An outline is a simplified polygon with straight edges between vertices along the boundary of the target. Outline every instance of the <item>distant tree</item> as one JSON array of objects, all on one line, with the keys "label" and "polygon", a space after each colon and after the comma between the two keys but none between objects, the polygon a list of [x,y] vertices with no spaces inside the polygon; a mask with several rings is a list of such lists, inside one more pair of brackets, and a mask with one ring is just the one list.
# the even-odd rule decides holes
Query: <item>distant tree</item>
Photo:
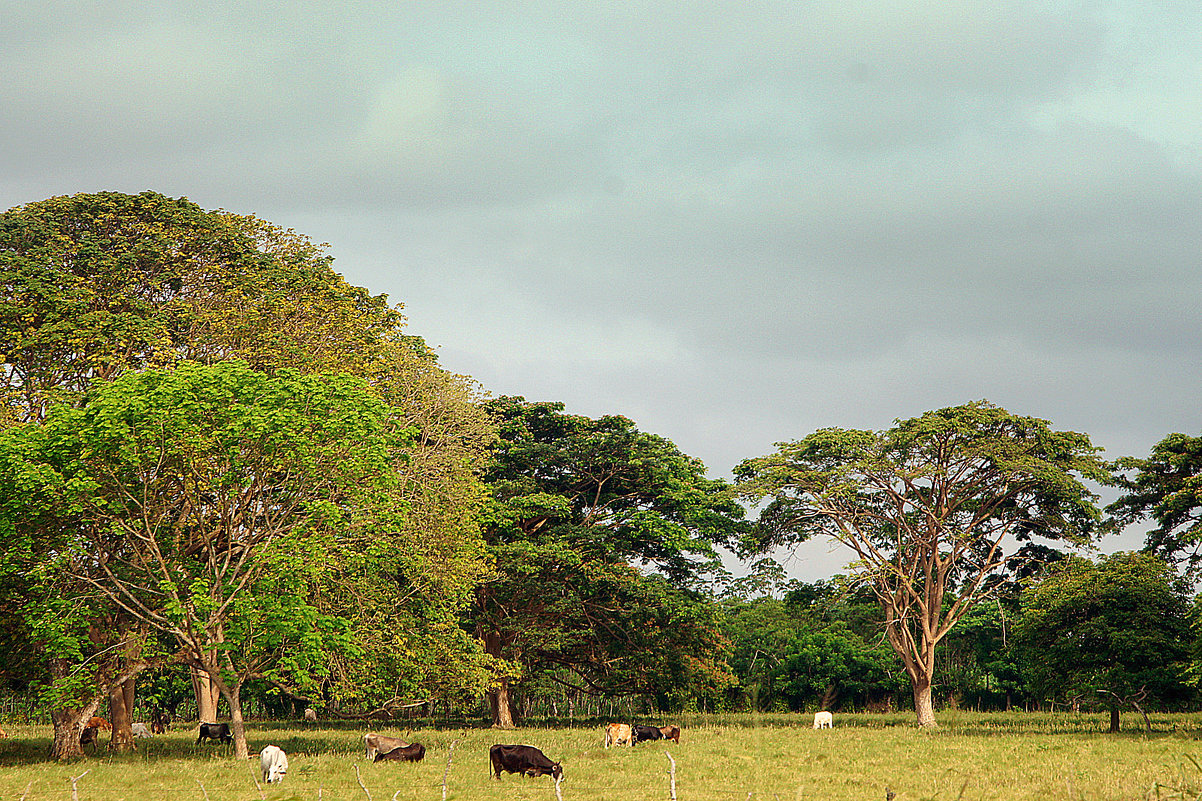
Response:
[{"label": "distant tree", "polygon": [[1182,563],[1192,575],[1197,576],[1202,566],[1202,438],[1174,432],[1157,443],[1147,458],[1122,457],[1115,464],[1119,472],[1119,485],[1127,492],[1107,507],[1107,511],[1122,525],[1141,522],[1151,517],[1158,525],[1147,532],[1146,546],[1148,550],[1176,563]]},{"label": "distant tree", "polygon": [[[486,532],[498,575],[478,590],[475,624],[488,653],[520,665],[528,684],[541,672],[572,691],[593,694],[618,691],[651,694],[665,689],[662,682],[720,685],[725,681],[715,609],[699,590],[707,573],[718,564],[713,546],[741,533],[742,509],[723,494],[724,483],[705,478],[703,464],[679,452],[669,440],[639,431],[629,419],[612,415],[596,419],[565,414],[560,403],[529,403],[520,398],[502,397],[484,404],[497,421],[501,438],[486,477],[495,498]],[[506,727],[514,723],[508,680],[491,695],[495,723]]]},{"label": "distant tree", "polygon": [[879,641],[875,644],[865,641],[842,624],[832,624],[804,632],[787,643],[782,658],[773,672],[778,691],[793,709],[801,710],[812,704],[819,709],[834,709],[840,701],[864,702],[904,690],[907,683],[904,674],[898,670],[890,648]]},{"label": "distant tree", "polygon": [[1020,541],[1036,536],[1082,542],[1096,529],[1100,516],[1093,494],[1080,479],[1105,481],[1110,477],[1086,435],[1052,430],[1046,421],[1014,415],[985,401],[925,413],[882,432],[824,428],[799,441],[781,444],[777,453],[743,462],[734,471],[741,495],[752,500],[771,499],[760,515],[757,533],[747,547],[765,549],[825,534],[849,546],[858,558],[857,574],[870,584],[884,612],[887,639],[902,661],[911,681],[918,725],[936,726],[932,696],[938,644],[988,590],[987,582],[1006,562],[1002,542],[1012,537]]},{"label": "distant tree", "polygon": [[1146,715],[1145,706],[1184,700],[1190,695],[1186,687],[1192,644],[1188,587],[1164,561],[1153,555],[1126,552],[1103,557],[1097,563],[1076,556],[1051,566],[1045,575],[1033,579],[1021,597],[1021,615],[1014,630],[1017,652],[1033,685],[1044,696],[1109,709],[1111,733],[1119,731],[1119,716],[1122,708],[1131,707]]}]

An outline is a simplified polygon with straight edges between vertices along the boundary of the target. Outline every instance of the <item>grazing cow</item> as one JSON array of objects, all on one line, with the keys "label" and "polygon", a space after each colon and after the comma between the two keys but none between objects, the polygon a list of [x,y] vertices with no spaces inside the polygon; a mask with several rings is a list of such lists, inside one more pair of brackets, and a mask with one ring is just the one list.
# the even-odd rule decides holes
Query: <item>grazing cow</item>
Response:
[{"label": "grazing cow", "polygon": [[558,781],[563,775],[561,764],[550,760],[537,748],[526,745],[514,745],[496,744],[491,746],[489,754],[491,763],[490,778],[495,775],[498,781],[502,771],[533,777],[549,775]]},{"label": "grazing cow", "polygon": [[164,711],[159,711],[152,717],[151,729],[154,734],[164,734],[170,725],[170,715]]},{"label": "grazing cow", "polygon": [[152,736],[152,734],[145,723],[139,722],[131,723],[131,731],[133,736],[141,738],[148,738]]},{"label": "grazing cow", "polygon": [[304,711],[304,720],[307,722],[317,722],[317,714],[315,710],[311,707],[307,707]]},{"label": "grazing cow", "polygon": [[81,747],[90,744],[95,748],[97,741],[97,732],[99,731],[98,727],[88,725],[81,731],[80,742]]},{"label": "grazing cow", "polygon": [[664,739],[671,739],[678,745],[681,731],[679,726],[675,725],[669,725],[661,728],[660,729],[661,734]]},{"label": "grazing cow", "polygon": [[99,729],[97,730],[111,731],[112,729],[111,724],[102,718],[93,716],[95,717],[91,717],[87,725]]},{"label": "grazing cow", "polygon": [[631,726],[626,724],[611,723],[606,726],[604,745],[607,749],[611,744],[621,745],[625,744],[633,747],[634,743],[634,738]]},{"label": "grazing cow", "polygon": [[263,780],[267,783],[279,782],[288,771],[288,760],[284,751],[275,745],[268,745],[262,749],[260,755]]},{"label": "grazing cow", "polygon": [[426,751],[425,747],[419,743],[413,743],[408,745],[396,747],[386,752],[378,752],[375,756],[373,762],[388,761],[395,761],[418,762],[423,759]]},{"label": "grazing cow", "polygon": [[833,727],[833,716],[831,712],[827,711],[822,711],[815,713],[813,727],[815,730]]},{"label": "grazing cow", "polygon": [[208,723],[200,722],[197,742],[198,744],[205,739],[212,739],[227,743],[232,742],[232,736],[228,723]]},{"label": "grazing cow", "polygon": [[632,725],[633,737],[633,743],[663,739],[664,735],[661,729],[657,727],[644,725]]}]

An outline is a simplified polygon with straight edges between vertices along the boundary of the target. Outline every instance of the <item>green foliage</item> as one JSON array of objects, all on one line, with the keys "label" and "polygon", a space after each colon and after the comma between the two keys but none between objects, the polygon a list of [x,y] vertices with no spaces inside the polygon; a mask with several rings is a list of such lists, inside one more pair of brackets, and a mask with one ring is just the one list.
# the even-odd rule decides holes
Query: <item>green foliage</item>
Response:
[{"label": "green foliage", "polygon": [[[4,433],[3,464],[45,478],[43,485],[5,511],[8,524],[32,540],[57,534],[55,550],[70,559],[41,563],[93,588],[94,594],[129,617],[171,635],[195,660],[203,652],[215,654],[235,685],[251,674],[304,686],[326,670],[329,652],[354,650],[348,622],[314,607],[311,586],[321,581],[350,534],[359,528],[402,516],[404,509],[388,505],[395,476],[388,468],[413,438],[360,378],[282,373],[271,377],[234,361],[211,366],[184,364],[175,369],[127,373],[93,390],[84,408],[56,407],[41,424],[26,424]],[[57,515],[58,528],[47,526],[47,508]]]},{"label": "green foliage", "polygon": [[1086,435],[1052,430],[1046,421],[1014,415],[985,401],[925,413],[881,432],[824,428],[799,441],[780,444],[777,453],[743,462],[734,472],[742,495],[752,500],[770,499],[744,549],[751,552],[802,541],[821,533],[849,545],[859,559],[858,575],[871,585],[885,612],[885,632],[911,677],[920,724],[935,725],[930,695],[934,679],[936,646],[987,591],[988,582],[1007,562],[1003,547],[1007,537],[1022,542],[1034,536],[1084,543],[1101,528],[1095,495],[1082,481],[1108,482],[1110,476]]},{"label": "green foliage", "polygon": [[1147,532],[1147,548],[1163,558],[1183,562],[1194,576],[1202,566],[1202,438],[1173,433],[1154,445],[1148,458],[1142,459],[1128,457],[1117,460],[1115,465],[1120,475],[1120,486],[1127,492],[1107,507],[1107,511],[1122,525],[1143,521],[1149,517],[1158,524]]},{"label": "green foliage", "polygon": [[108,192],[52,198],[9,210],[0,216],[0,351],[5,359],[1,383],[7,420],[40,419],[54,402],[77,403],[95,382],[109,380],[126,370],[171,366],[185,360],[208,362],[241,358],[259,370],[289,367],[331,372],[352,370],[377,357],[390,342],[413,347],[399,331],[403,319],[385,301],[347,283],[330,268],[330,258],[308,239],[252,217],[205,211],[191,202],[147,192],[137,195]]},{"label": "green foliage", "polygon": [[724,483],[705,479],[703,466],[663,438],[639,431],[630,420],[612,415],[596,419],[564,414],[562,403],[528,403],[519,398],[497,398],[484,405],[497,421],[500,441],[486,479],[494,491],[486,529],[498,575],[479,590],[476,626],[490,653],[521,662],[528,682],[536,682],[539,672],[573,674],[572,688],[589,693],[624,692],[680,697],[681,688],[692,683],[700,693],[718,694],[730,681],[723,668],[714,610],[695,589],[718,563],[714,547],[742,532],[742,509],[724,494]]},{"label": "green foliage", "polygon": [[1077,557],[1060,561],[1030,583],[1021,596],[1021,615],[1013,632],[1020,661],[1034,688],[1045,697],[1115,707],[1145,699],[1163,704],[1179,702],[1188,697],[1185,687],[1192,642],[1187,588],[1171,568],[1153,554],[1119,553],[1092,561]]},{"label": "green foliage", "polygon": [[[2,356],[0,425],[42,419],[55,402],[81,407],[94,389],[127,371],[241,359],[255,372],[347,373],[359,376],[389,408],[389,436],[399,437],[366,476],[392,476],[387,488],[374,479],[361,483],[376,493],[375,502],[349,517],[348,506],[315,495],[304,504],[312,528],[342,526],[347,532],[321,580],[309,574],[306,598],[337,617],[354,620],[355,639],[370,645],[386,642],[383,633],[414,627],[420,605],[436,606],[440,632],[452,631],[456,613],[489,571],[476,518],[487,496],[477,473],[495,436],[467,380],[443,371],[421,339],[404,332],[404,317],[383,297],[349,285],[334,271],[324,246],[251,216],[204,210],[189,201],[148,192],[137,195],[110,192],[52,198],[9,210],[0,217],[0,352]],[[51,492],[50,478],[32,474],[21,477],[20,497],[44,500],[37,542],[21,563],[16,541],[0,558],[0,626],[13,645],[8,654],[30,654],[28,666],[9,656],[8,673],[45,671],[44,653],[34,648],[19,604],[28,597],[89,597],[50,565],[44,572],[58,583],[36,591],[28,583],[28,564],[49,558],[71,558],[74,552],[51,548],[56,516],[70,518],[61,487]],[[161,609],[172,622],[217,611],[220,588],[204,577],[171,580],[157,590],[169,594]],[[372,672],[366,663],[384,658],[386,653],[365,648],[360,654],[342,653],[330,663],[335,676],[322,689],[333,697],[350,694],[356,677]],[[243,468],[199,463],[179,491],[216,492]],[[456,647],[467,658],[480,658],[479,649],[450,632],[435,650]],[[221,432],[201,421],[190,434],[197,448],[208,447]],[[245,422],[263,432],[276,422],[266,417]],[[134,426],[142,410],[131,402],[125,426]],[[181,522],[198,513],[196,506],[179,509]],[[374,564],[360,557],[372,549],[382,559]],[[124,534],[119,525],[108,533],[115,544]],[[264,448],[287,446],[264,435]],[[276,571],[294,569],[282,554]],[[218,408],[213,420],[232,424]],[[178,583],[181,598],[168,597]],[[119,497],[110,511],[130,501]],[[108,475],[109,489],[120,482]]]}]

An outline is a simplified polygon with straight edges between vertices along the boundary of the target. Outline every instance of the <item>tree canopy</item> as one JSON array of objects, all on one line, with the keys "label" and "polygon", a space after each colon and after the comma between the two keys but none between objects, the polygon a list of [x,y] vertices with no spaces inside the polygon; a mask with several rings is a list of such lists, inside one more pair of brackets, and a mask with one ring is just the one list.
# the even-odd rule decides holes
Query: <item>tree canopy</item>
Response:
[{"label": "tree canopy", "polygon": [[[388,497],[404,513],[378,522],[392,530],[337,562],[341,577],[318,588],[323,606],[352,621],[361,654],[341,653],[329,662],[332,674],[314,700],[361,705],[387,702],[397,691],[424,698],[434,686],[451,693],[478,687],[491,676],[479,647],[457,627],[456,613],[489,570],[479,530],[479,513],[487,497],[478,474],[494,435],[470,381],[444,371],[421,339],[405,332],[403,315],[384,298],[348,284],[334,270],[324,248],[301,235],[250,216],[204,210],[183,198],[108,192],[52,198],[12,209],[0,216],[0,269],[5,287],[0,297],[1,425],[41,421],[57,403],[83,409],[93,394],[125,373],[239,360],[258,373],[350,374],[367,381],[375,397],[392,409],[396,428],[413,436],[388,469],[395,480]],[[0,585],[7,592],[0,609],[15,624],[28,573],[13,572]],[[363,666],[372,659],[398,672],[389,676]],[[45,649],[33,649],[29,674],[48,669],[35,664]],[[25,550],[26,562],[59,552]],[[398,649],[398,631],[420,631]],[[382,660],[385,653],[407,653],[404,659]]]},{"label": "tree canopy", "polygon": [[1143,706],[1152,702],[1170,703],[1183,700],[1193,641],[1187,586],[1163,560],[1154,555],[1121,552],[1094,561],[1078,557],[1061,560],[1032,581],[1021,597],[1021,615],[1014,631],[1019,657],[1036,691],[1067,703],[1102,707],[1111,711],[1111,731],[1118,731],[1120,709],[1130,705],[1143,712]]},{"label": "tree canopy", "polygon": [[1045,420],[1016,416],[985,401],[925,413],[881,432],[826,428],[795,442],[782,443],[777,453],[743,462],[734,471],[741,493],[749,499],[770,501],[761,511],[755,536],[746,545],[752,550],[799,542],[823,533],[851,547],[858,559],[856,571],[872,587],[885,613],[885,633],[910,675],[919,725],[936,725],[931,695],[937,645],[983,594],[986,580],[1005,563],[1004,543],[1008,537],[1020,542],[1033,536],[1081,542],[1092,536],[1100,520],[1094,494],[1081,480],[1107,481],[1109,475],[1086,435],[1054,431]]},{"label": "tree canopy", "polygon": [[1146,543],[1149,550],[1172,562],[1181,562],[1195,576],[1202,567],[1202,438],[1174,432],[1155,445],[1147,458],[1124,457],[1116,461],[1115,465],[1119,472],[1119,484],[1126,492],[1106,508],[1119,524],[1129,524],[1150,518],[1158,524],[1148,531]]},{"label": "tree canopy", "polygon": [[[703,464],[679,452],[667,439],[639,431],[629,419],[613,415],[595,419],[563,413],[563,404],[526,402],[523,398],[501,397],[484,405],[497,421],[501,439],[486,477],[495,499],[486,531],[499,574],[478,591],[476,618],[478,631],[490,653],[514,660],[524,667],[528,684],[536,674],[549,675],[581,692],[653,692],[657,677],[719,686],[727,680],[720,665],[715,614],[693,589],[716,563],[715,544],[730,541],[742,531],[742,509],[724,494],[724,483],[705,478]],[[507,697],[494,697],[494,710],[499,723],[510,725]]]}]

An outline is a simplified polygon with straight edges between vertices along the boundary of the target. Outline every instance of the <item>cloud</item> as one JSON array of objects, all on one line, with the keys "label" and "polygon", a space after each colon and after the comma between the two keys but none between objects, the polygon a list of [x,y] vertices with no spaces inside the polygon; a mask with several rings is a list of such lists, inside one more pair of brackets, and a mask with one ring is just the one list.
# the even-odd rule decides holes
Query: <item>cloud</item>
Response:
[{"label": "cloud", "polygon": [[1110,450],[1138,453],[1170,431],[1202,428],[1189,378],[1200,369],[1202,215],[1202,12],[1187,4],[877,0],[785,4],[747,0],[606,3],[380,2],[282,6],[150,6],[107,0],[91,4],[22,4],[1,31],[0,199],[7,206],[76,191],[151,189],[270,219],[326,241],[348,279],[405,303],[413,331],[440,345],[444,362],[498,392],[565,400],[575,412],[627,414],[725,473],[736,461],[827,424],[876,428],[927,409],[982,397],[1093,435]]}]

